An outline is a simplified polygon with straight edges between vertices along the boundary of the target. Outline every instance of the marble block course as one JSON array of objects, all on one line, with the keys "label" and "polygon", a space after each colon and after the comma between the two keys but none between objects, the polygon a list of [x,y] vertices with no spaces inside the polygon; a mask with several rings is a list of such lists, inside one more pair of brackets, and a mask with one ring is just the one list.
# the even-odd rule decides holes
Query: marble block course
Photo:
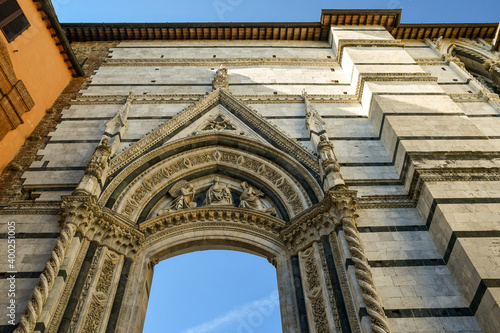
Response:
[{"label": "marble block course", "polygon": [[[454,64],[450,65],[429,41],[396,41],[385,28],[377,26],[339,26],[331,28],[329,41],[123,41],[110,50],[109,59],[94,73],[89,83],[63,112],[60,121],[36,159],[22,175],[26,194],[34,205],[59,202],[77,187],[106,131],[122,130],[111,137],[120,139],[110,158],[125,158],[112,177],[118,177],[131,163],[126,154],[145,138],[175,123],[173,137],[195,123],[202,115],[181,126],[184,113],[202,104],[212,92],[212,82],[221,64],[226,64],[228,92],[240,105],[229,110],[252,109],[253,120],[238,118],[255,135],[267,135],[275,140],[295,143],[296,163],[306,171],[319,167],[314,125],[331,140],[342,177],[349,189],[358,191],[357,229],[388,324],[392,332],[500,332],[500,274],[500,108],[477,89],[477,84]],[[44,208],[36,216],[23,210],[19,215],[9,215],[6,207],[5,214],[0,215],[0,246],[6,243],[5,221],[15,218],[19,235],[18,270],[24,274],[19,280],[19,318],[50,255],[61,228],[57,217]],[[75,262],[89,270],[94,257],[113,262],[113,285],[117,292],[116,305],[141,316],[146,309],[148,286],[136,291],[140,297],[133,299],[122,298],[128,281],[135,286],[142,280],[151,282],[154,265],[145,254],[132,263],[96,248],[77,236],[61,269],[69,276]],[[325,261],[321,271],[334,275],[333,266],[355,286],[347,297],[363,323],[367,323],[366,305],[353,272],[356,268],[349,252],[344,229],[336,230],[339,244],[329,241],[339,251],[338,262]],[[310,294],[303,263],[313,256],[318,264],[329,245],[323,240],[311,247],[314,251],[300,250],[294,258],[280,258],[275,264],[280,276],[295,276],[302,270],[302,279],[292,286]],[[51,303],[39,321],[49,328],[52,317],[69,326],[72,316]],[[67,282],[83,289],[84,277],[75,282],[61,274],[55,284],[51,300],[69,296]],[[202,248],[209,248],[217,231],[192,231],[193,237],[205,237]],[[118,192],[127,189],[129,178],[123,178],[106,209],[121,199]],[[299,296],[297,306],[312,321],[313,309]],[[121,329],[117,310],[103,308],[103,312]],[[236,231],[226,230],[226,238],[258,239],[257,233],[243,237]],[[168,138],[159,140],[146,149],[148,153],[168,143]],[[290,329],[294,310],[281,309]],[[259,149],[238,143],[237,148],[249,154]],[[214,152],[213,158],[221,165],[231,160]],[[127,203],[132,208],[142,199],[140,189],[135,198]],[[161,157],[145,161],[143,168],[162,162]],[[205,165],[198,170],[202,177],[208,177],[211,169]],[[200,127],[177,139],[191,140]],[[148,269],[129,277],[136,264]],[[290,292],[288,285],[280,279],[280,293]],[[311,113],[317,115],[316,124],[306,122]],[[8,287],[4,278],[0,283],[0,292]],[[192,168],[192,160],[182,160],[183,165]],[[218,244],[234,250],[236,244]],[[315,189],[306,189],[299,193],[308,195]],[[114,118],[116,129],[106,125]],[[262,157],[269,153],[259,145]],[[170,177],[171,167],[161,177]],[[267,177],[263,168],[255,171]],[[156,184],[144,184],[150,191]],[[1,264],[0,275],[8,270]],[[6,325],[6,318],[1,317],[0,325]],[[166,188],[157,197],[167,196]],[[108,186],[112,178],[98,186]]]}]

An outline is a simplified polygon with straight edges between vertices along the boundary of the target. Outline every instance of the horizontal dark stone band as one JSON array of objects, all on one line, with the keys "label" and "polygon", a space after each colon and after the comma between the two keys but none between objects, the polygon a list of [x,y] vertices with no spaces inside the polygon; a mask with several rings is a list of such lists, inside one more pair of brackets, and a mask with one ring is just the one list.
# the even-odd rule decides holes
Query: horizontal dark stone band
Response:
[{"label": "horizontal dark stone band", "polygon": [[441,85],[465,85],[469,84],[470,80],[468,79],[467,81],[463,81],[447,82],[439,82],[436,84]]},{"label": "horizontal dark stone band", "polygon": [[84,170],[87,168],[84,166],[72,166],[74,167],[69,166],[67,167],[41,167],[29,168],[28,171],[75,171]]},{"label": "horizontal dark stone band", "polygon": [[[443,259],[404,259],[402,260],[369,260],[368,262],[371,267],[413,267],[434,266],[442,266],[446,265]],[[346,269],[349,266],[354,266],[354,262],[351,258],[347,258],[345,262]]]},{"label": "horizontal dark stone band", "polygon": [[499,288],[500,286],[500,279],[482,279],[480,282],[475,294],[471,302],[470,308],[473,314],[475,315],[483,298],[487,288]]},{"label": "horizontal dark stone band", "polygon": [[404,112],[398,113],[400,112],[396,113],[384,113],[385,118],[386,117],[401,116],[463,116],[466,114],[463,112],[413,112]]},{"label": "horizontal dark stone band", "polygon": [[[281,82],[283,83],[267,82],[258,83],[252,82],[247,83],[229,83],[230,86],[295,86],[350,86],[350,83],[339,83],[331,82],[317,83],[313,82],[307,83],[308,82],[293,83]],[[185,87],[204,86],[212,87],[212,83],[157,83],[151,82],[153,83],[130,83],[102,84],[89,84],[88,87],[113,87],[142,86],[166,86],[177,87],[181,86]]]},{"label": "horizontal dark stone band", "polygon": [[440,198],[434,199],[432,203],[426,220],[426,224],[427,228],[430,228],[436,209],[438,204],[479,204],[496,203],[500,203],[500,198],[493,198]]},{"label": "horizontal dark stone band", "polygon": [[500,237],[500,230],[483,230],[481,231],[454,231],[451,236],[449,241],[444,255],[444,259],[447,264],[456,243],[457,238],[483,238],[496,237]]},{"label": "horizontal dark stone band", "polygon": [[358,163],[354,162],[355,163],[339,163],[340,166],[351,167],[368,167],[389,166],[393,166],[392,162],[362,162]]},{"label": "horizontal dark stone band", "polygon": [[[20,272],[14,273],[4,272],[0,272],[0,279],[7,279],[11,277],[13,275],[17,279],[22,279],[39,278],[42,272],[40,271],[38,272]],[[61,276],[65,279],[67,275],[66,271],[64,270],[60,270],[57,276]]]},{"label": "horizontal dark stone band", "polygon": [[[61,233],[16,233],[15,235],[15,239],[41,239],[54,238],[58,238],[60,234]],[[10,236],[6,233],[0,233],[0,239],[6,239]]]},{"label": "horizontal dark stone band", "polygon": [[399,143],[400,140],[488,140],[489,137],[485,136],[401,136],[397,138]]},{"label": "horizontal dark stone band", "polygon": [[[464,317],[473,316],[471,309],[464,307],[459,308],[425,308],[403,309],[384,309],[385,315],[389,318],[414,318],[437,317]],[[365,307],[359,308],[359,317],[365,317],[369,315]]]},{"label": "horizontal dark stone band", "polygon": [[[57,186],[57,185],[53,187],[37,187],[35,188],[25,187],[31,191],[36,192],[71,192],[79,185],[77,184],[68,184],[66,187],[62,186]],[[50,184],[49,184],[45,184],[43,185],[50,186]]]},{"label": "horizontal dark stone band", "polygon": [[427,96],[433,96],[437,95],[448,96],[448,94],[444,92],[429,92],[425,93],[421,92],[405,92],[407,93],[401,92],[400,93],[394,92],[375,92],[377,93],[372,93],[372,95],[405,95],[412,96],[416,95]]},{"label": "horizontal dark stone band", "polygon": [[467,114],[466,116],[470,118],[487,117],[500,117],[500,114]]},{"label": "horizontal dark stone band", "polygon": [[380,65],[387,66],[404,65],[418,65],[418,63],[378,63],[374,62],[372,63],[354,63],[354,65]]},{"label": "horizontal dark stone band", "polygon": [[[245,46],[226,46],[218,45],[216,49],[223,48],[229,48],[227,49],[236,48],[240,49],[245,48],[249,48],[264,49],[268,48],[285,49],[291,48],[296,49],[322,49],[329,50],[332,48],[328,47],[296,46],[249,46],[251,45]],[[203,46],[117,46],[112,49],[123,49],[136,48],[140,49],[145,48],[152,49],[156,48],[160,49],[164,48],[167,49],[171,48],[174,49],[178,48],[195,49],[209,49],[213,51],[213,47]],[[362,29],[358,29],[355,31],[362,31]],[[375,31],[377,30],[372,30],[364,29],[370,31]],[[381,31],[387,31],[385,30],[378,30]],[[206,58],[209,59],[214,59],[212,58]],[[258,59],[260,58],[255,58]]]},{"label": "horizontal dark stone band", "polygon": [[362,233],[377,232],[398,232],[419,231],[428,231],[428,228],[424,225],[411,225],[407,226],[384,226],[362,227],[358,227],[358,232]]},{"label": "horizontal dark stone band", "polygon": [[74,118],[62,117],[59,119],[62,123],[62,121],[66,122],[73,121],[95,121],[108,120],[112,118],[112,116],[108,117],[82,117]]},{"label": "horizontal dark stone band", "polygon": [[50,140],[46,143],[49,144],[63,144],[80,143],[100,143],[100,140]]},{"label": "horizontal dark stone band", "polygon": [[371,267],[410,267],[431,266],[440,266],[445,265],[444,259],[405,259],[403,260],[384,260],[368,261]]},{"label": "horizontal dark stone band", "polygon": [[403,185],[403,183],[399,180],[390,180],[386,181],[376,180],[362,180],[354,181],[345,179],[345,185],[348,186],[392,186]]},{"label": "horizontal dark stone band", "polygon": [[466,307],[460,308],[427,308],[405,309],[384,309],[385,313],[388,318],[411,318],[434,317],[454,317],[473,316],[472,311]]}]

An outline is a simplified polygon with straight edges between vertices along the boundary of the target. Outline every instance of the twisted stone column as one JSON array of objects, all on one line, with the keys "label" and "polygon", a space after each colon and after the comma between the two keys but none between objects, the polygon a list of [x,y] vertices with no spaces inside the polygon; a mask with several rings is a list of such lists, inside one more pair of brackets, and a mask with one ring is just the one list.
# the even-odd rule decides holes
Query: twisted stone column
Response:
[{"label": "twisted stone column", "polygon": [[374,332],[379,333],[386,333],[390,332],[389,326],[379,297],[374,283],[370,267],[364,252],[364,249],[357,229],[355,220],[356,216],[357,203],[355,198],[349,196],[337,197],[338,194],[333,194],[334,198],[334,205],[337,211],[336,214],[340,215],[341,224],[347,240],[349,250],[351,254],[354,265],[355,274],[362,291],[362,297],[366,304],[367,311],[371,321],[371,326]]},{"label": "twisted stone column", "polygon": [[47,300],[54,283],[79,224],[83,221],[93,219],[92,202],[92,197],[83,197],[70,202],[63,202],[62,208],[65,221],[62,229],[45,267],[40,276],[40,281],[34,288],[32,296],[26,307],[25,312],[19,321],[19,324],[14,333],[28,333],[33,332],[37,321],[40,317],[44,306]]}]

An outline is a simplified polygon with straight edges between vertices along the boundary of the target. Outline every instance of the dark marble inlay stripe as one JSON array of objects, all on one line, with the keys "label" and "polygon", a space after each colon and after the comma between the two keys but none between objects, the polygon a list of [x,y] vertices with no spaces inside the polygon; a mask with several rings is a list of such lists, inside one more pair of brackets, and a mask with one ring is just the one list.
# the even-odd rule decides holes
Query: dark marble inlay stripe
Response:
[{"label": "dark marble inlay stripe", "polygon": [[[16,239],[41,239],[54,238],[58,238],[60,235],[60,233],[16,233],[15,236]],[[9,235],[6,233],[0,233],[0,239],[7,239]]]},{"label": "dark marble inlay stripe", "polygon": [[[16,279],[38,279],[43,271],[39,271],[37,272],[0,272],[0,279],[7,279],[14,275]],[[58,276],[62,276],[65,280],[67,276],[67,274],[65,270],[60,270],[58,274]]]},{"label": "dark marble inlay stripe", "polygon": [[446,249],[444,257],[445,262],[448,263],[452,252],[454,247],[456,243],[457,238],[483,238],[496,237],[500,237],[500,230],[483,230],[481,231],[454,231],[451,236]]},{"label": "dark marble inlay stripe", "polygon": [[485,198],[474,198],[438,198],[433,200],[428,216],[426,220],[426,224],[427,228],[430,228],[435,212],[437,205],[442,204],[481,204],[496,203],[500,203],[500,198],[491,197]]},{"label": "dark marble inlay stripe", "polygon": [[296,293],[296,299],[298,311],[299,323],[300,328],[299,329],[301,333],[309,333],[308,321],[304,293],[302,288],[301,275],[299,263],[299,259],[297,255],[291,257],[291,261],[293,280]]},{"label": "dark marble inlay stripe", "polygon": [[362,233],[377,232],[399,232],[420,231],[428,231],[428,228],[424,225],[410,225],[406,226],[380,226],[362,227],[358,227],[358,232]]},{"label": "dark marble inlay stripe", "polygon": [[461,307],[459,308],[426,308],[404,309],[384,309],[385,313],[388,318],[411,318],[434,317],[456,317],[473,316],[472,312],[469,308],[465,307]]}]

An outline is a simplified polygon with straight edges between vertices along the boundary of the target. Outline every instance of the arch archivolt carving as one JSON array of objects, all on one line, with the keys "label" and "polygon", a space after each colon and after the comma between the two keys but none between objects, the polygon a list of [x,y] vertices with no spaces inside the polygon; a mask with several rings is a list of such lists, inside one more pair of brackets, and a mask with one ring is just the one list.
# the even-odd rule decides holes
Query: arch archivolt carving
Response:
[{"label": "arch archivolt carving", "polygon": [[[183,253],[177,253],[170,249],[175,248],[184,249],[182,243],[199,243],[203,246],[215,247],[220,246],[227,248],[227,244],[234,244],[233,249],[240,250],[266,257],[270,259],[284,252],[286,248],[280,237],[280,230],[285,227],[286,222],[266,214],[244,209],[236,209],[228,207],[201,207],[187,210],[174,212],[157,217],[139,225],[139,229],[143,232],[146,238],[141,248],[145,249],[149,258],[161,260]],[[168,254],[162,252],[162,248],[168,248]],[[194,247],[190,246],[186,251],[192,251]]]},{"label": "arch archivolt carving", "polygon": [[[133,221],[138,221],[140,215],[148,203],[160,192],[180,179],[191,179],[208,170],[227,170],[236,175],[240,175],[253,180],[261,186],[271,190],[285,208],[290,218],[313,205],[310,196],[299,180],[287,170],[277,163],[248,150],[214,144],[205,147],[182,151],[173,156],[169,156],[138,174],[137,170],[152,160],[158,160],[164,154],[200,141],[199,137],[179,141],[157,149],[139,159],[120,172],[110,183],[104,191],[99,200],[100,204],[105,205],[120,185],[123,189],[116,198],[111,209]],[[285,156],[278,156],[280,158],[305,179],[319,200],[322,196],[321,189],[315,180],[302,165]],[[262,144],[237,137],[238,141],[242,141],[264,152],[271,152],[277,155],[277,150]],[[222,138],[232,137],[226,134],[208,135],[209,138],[217,137]],[[130,180],[132,173],[136,174],[134,178]],[[128,181],[127,185],[123,186]]]}]

